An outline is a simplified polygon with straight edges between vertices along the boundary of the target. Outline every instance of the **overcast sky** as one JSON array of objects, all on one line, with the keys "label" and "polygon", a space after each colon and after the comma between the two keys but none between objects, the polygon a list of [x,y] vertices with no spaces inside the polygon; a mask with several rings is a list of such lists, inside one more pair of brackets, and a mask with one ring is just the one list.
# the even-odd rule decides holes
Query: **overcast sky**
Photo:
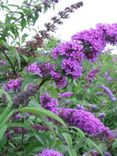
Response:
[{"label": "overcast sky", "polygon": [[[95,26],[98,23],[112,23],[117,22],[117,0],[83,0],[84,4],[84,6],[79,9],[74,13],[71,15],[69,19],[65,20],[64,19],[64,24],[58,27],[58,29],[55,35],[57,37],[62,39],[63,40],[69,40],[71,36],[75,33],[85,29],[88,29]],[[62,10],[67,6],[76,2],[78,2],[78,0],[59,0],[59,2],[56,6],[54,12],[52,9],[47,13],[40,18],[39,19],[36,24],[35,29],[40,28],[42,28],[44,23],[49,21],[50,18],[57,14],[58,11]],[[24,0],[9,0],[10,2],[15,3],[20,3]]]}]

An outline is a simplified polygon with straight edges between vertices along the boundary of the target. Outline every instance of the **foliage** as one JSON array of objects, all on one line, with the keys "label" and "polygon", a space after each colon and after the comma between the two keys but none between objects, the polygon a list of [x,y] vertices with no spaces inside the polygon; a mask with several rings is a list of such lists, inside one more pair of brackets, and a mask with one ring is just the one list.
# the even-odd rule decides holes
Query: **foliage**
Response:
[{"label": "foliage", "polygon": [[[0,114],[0,155],[5,156],[10,156],[14,155],[19,156],[33,156],[41,152],[45,149],[52,149],[60,152],[66,156],[70,156],[91,155],[95,152],[99,155],[106,156],[107,151],[116,156],[117,150],[117,136],[116,127],[117,123],[116,119],[117,115],[117,85],[116,81],[117,73],[116,69],[117,63],[113,55],[109,52],[99,52],[103,49],[101,39],[103,38],[103,45],[105,48],[105,42],[115,45],[117,36],[115,31],[116,25],[110,25],[105,28],[108,31],[104,35],[102,30],[100,34],[99,31],[91,29],[91,30],[74,35],[70,42],[61,43],[61,41],[53,37],[46,38],[38,47],[31,47],[35,42],[31,41],[23,50],[34,50],[34,55],[25,55],[20,53],[16,45],[22,46],[23,43],[28,34],[19,35],[20,32],[34,25],[38,18],[39,14],[51,7],[56,2],[52,1],[45,2],[32,0],[30,1],[25,1],[21,6],[6,4],[1,1],[1,9],[6,10],[5,21],[1,22],[0,27],[1,31],[0,38]],[[80,117],[80,119],[72,118],[77,116],[78,110],[82,110],[85,113],[90,115],[95,121],[89,121],[89,118],[84,119],[85,115]],[[102,133],[89,123],[93,124],[97,121],[98,126],[100,125],[109,132],[112,132],[107,135]],[[87,131],[87,125],[91,127],[100,132],[99,134],[92,134]],[[83,123],[86,127],[84,128],[77,126],[79,121]],[[42,37],[37,36],[36,41],[42,41]],[[74,51],[79,53],[77,58],[75,54],[71,55]],[[84,35],[80,35],[89,32],[91,36]],[[79,5],[74,5],[70,7],[71,9],[78,6]],[[97,35],[96,42],[97,44],[94,43],[95,39],[95,35]],[[14,42],[9,43],[9,38]],[[69,111],[65,112],[64,113],[64,109]],[[15,11],[11,9],[13,7]],[[99,87],[103,85],[105,87]],[[108,126],[110,130],[108,131]]]}]

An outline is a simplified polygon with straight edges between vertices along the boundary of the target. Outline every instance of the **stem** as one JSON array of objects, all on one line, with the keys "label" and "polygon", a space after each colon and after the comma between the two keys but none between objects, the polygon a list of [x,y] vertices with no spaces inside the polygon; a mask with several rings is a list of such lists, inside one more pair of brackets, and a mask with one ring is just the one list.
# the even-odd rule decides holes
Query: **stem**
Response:
[{"label": "stem", "polygon": [[17,74],[14,66],[9,58],[2,48],[0,48],[0,49],[8,61],[11,66],[11,68],[12,68],[15,75],[17,76]]},{"label": "stem", "polygon": [[38,89],[42,88],[40,87],[48,80],[43,79],[38,86]]},{"label": "stem", "polygon": [[[21,144],[23,147],[24,138],[24,134],[22,132],[21,136],[22,134],[21,139]],[[24,123],[24,118],[22,116],[22,123]]]}]

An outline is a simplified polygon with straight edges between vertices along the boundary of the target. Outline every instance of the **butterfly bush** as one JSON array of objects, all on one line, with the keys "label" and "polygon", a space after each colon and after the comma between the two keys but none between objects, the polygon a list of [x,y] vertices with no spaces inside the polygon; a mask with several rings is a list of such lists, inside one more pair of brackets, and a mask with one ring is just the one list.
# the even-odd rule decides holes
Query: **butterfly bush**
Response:
[{"label": "butterfly bush", "polygon": [[44,150],[39,154],[36,156],[65,156],[63,154],[58,151],[51,149],[46,149]]},{"label": "butterfly bush", "polygon": [[90,112],[87,111],[82,109],[75,109],[65,108],[61,108],[57,111],[59,111],[59,116],[65,120],[69,125],[78,127],[79,128],[85,132],[90,135],[97,136],[101,134],[109,135],[110,131],[108,127],[105,127],[103,123]]},{"label": "butterfly bush", "polygon": [[22,81],[22,78],[16,78],[18,79],[13,79],[9,80],[6,84],[3,85],[4,90],[8,91],[13,90],[19,89],[21,87],[23,79]]},{"label": "butterfly bush", "polygon": [[[95,61],[104,49],[107,44],[111,44],[115,45],[117,42],[117,24],[108,25],[98,24],[95,29],[91,29],[87,31],[83,31],[74,35],[69,42],[60,43],[57,47],[52,50],[52,55],[53,60],[52,61],[56,64],[52,64],[48,62],[43,63],[41,62],[37,62],[30,64],[26,67],[26,72],[31,73],[37,75],[45,80],[52,80],[55,82],[55,86],[59,89],[67,88],[69,84],[69,76],[73,80],[78,80],[82,75],[84,71],[83,64],[85,60],[91,61]],[[62,90],[62,93],[58,94],[58,98],[56,99],[50,96],[49,93],[45,93],[40,96],[40,105],[44,108],[56,114],[64,120],[68,125],[77,127],[87,134],[93,136],[99,136],[103,135],[107,136],[111,135],[111,130],[107,127],[96,117],[90,111],[98,110],[97,105],[93,105],[89,104],[86,109],[82,105],[78,104],[75,109],[67,108],[62,107],[58,108],[59,107],[58,99],[71,98],[73,95],[73,93],[69,91],[67,92],[63,92],[66,90]],[[17,95],[13,98],[13,104],[17,109],[21,105],[27,105],[33,95],[34,97],[40,88],[40,84],[29,84],[27,88],[22,92]],[[22,79],[18,78],[16,79],[10,80],[4,85],[4,89],[8,91],[11,90],[15,90],[21,87],[22,83]],[[36,156],[63,156],[63,154],[59,152],[52,149],[45,149],[40,153]],[[98,68],[91,70],[88,74],[86,78],[87,82],[93,82],[94,79],[99,72]],[[31,124],[32,128],[38,131],[48,131],[48,128],[40,124]],[[117,100],[116,99],[110,90],[102,85],[100,86],[109,97],[113,101]],[[27,129],[20,127],[15,127],[13,130],[15,134],[23,134],[27,133]],[[97,114],[100,119],[105,117],[103,113],[101,114]],[[21,117],[17,115],[13,118],[20,121]],[[10,139],[10,131],[8,131],[6,135]],[[53,120],[50,121],[54,122]]]}]

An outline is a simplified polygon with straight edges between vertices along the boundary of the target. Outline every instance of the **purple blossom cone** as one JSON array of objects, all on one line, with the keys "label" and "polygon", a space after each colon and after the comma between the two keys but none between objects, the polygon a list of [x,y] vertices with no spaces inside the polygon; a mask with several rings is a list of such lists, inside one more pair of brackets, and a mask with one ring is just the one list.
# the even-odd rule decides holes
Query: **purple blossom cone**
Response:
[{"label": "purple blossom cone", "polygon": [[103,123],[91,113],[85,110],[81,109],[80,110],[78,109],[62,108],[58,110],[59,112],[59,116],[62,118],[68,123],[72,126],[75,126],[79,128],[85,132],[90,135],[97,136],[101,134],[109,135],[110,131],[108,127],[105,127]]},{"label": "purple blossom cone", "polygon": [[51,149],[46,149],[44,150],[39,154],[36,156],[65,156],[63,154],[58,151]]}]

